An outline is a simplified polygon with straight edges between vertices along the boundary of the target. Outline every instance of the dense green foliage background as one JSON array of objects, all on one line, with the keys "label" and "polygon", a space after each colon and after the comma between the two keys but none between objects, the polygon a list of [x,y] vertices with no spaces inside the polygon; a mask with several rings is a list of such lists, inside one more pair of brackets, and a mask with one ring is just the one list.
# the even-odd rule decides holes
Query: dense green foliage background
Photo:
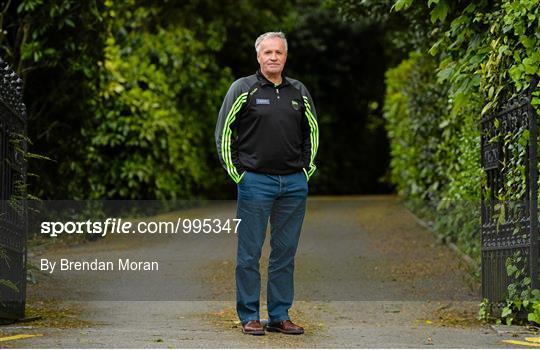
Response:
[{"label": "dense green foliage background", "polygon": [[323,5],[320,0],[290,0],[277,3],[254,1],[217,2],[208,0],[168,1],[88,1],[60,0],[51,2],[40,0],[5,1],[0,1],[0,54],[25,80],[24,96],[29,112],[30,151],[51,158],[30,160],[30,192],[43,199],[146,199],[235,198],[235,188],[218,163],[213,137],[216,116],[227,88],[237,78],[251,74],[258,68],[253,45],[255,38],[267,30],[282,30],[288,34],[290,50],[286,74],[305,82],[315,99],[320,118],[320,149],[317,161],[319,171],[312,180],[312,193],[379,193],[391,190],[387,180],[388,148],[382,117],[385,72],[390,62],[397,62],[396,54],[380,43],[386,32],[376,23],[348,23],[341,20],[334,9]]}]

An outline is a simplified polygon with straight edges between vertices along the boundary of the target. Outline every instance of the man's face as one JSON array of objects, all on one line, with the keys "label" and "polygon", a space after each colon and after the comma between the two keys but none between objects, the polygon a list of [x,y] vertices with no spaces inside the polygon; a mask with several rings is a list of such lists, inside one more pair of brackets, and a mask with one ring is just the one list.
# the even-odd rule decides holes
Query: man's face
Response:
[{"label": "man's face", "polygon": [[284,68],[286,61],[287,55],[284,43],[282,39],[278,37],[272,37],[274,38],[269,38],[262,41],[259,46],[259,51],[257,55],[257,60],[260,65],[261,72],[266,75],[280,75]]}]

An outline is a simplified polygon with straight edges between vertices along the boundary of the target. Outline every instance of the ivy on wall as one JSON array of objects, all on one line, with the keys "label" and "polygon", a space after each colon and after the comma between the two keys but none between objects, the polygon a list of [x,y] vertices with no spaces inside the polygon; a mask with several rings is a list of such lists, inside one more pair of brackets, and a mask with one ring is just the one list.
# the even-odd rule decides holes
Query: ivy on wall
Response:
[{"label": "ivy on wall", "polygon": [[[439,193],[438,209],[451,208],[464,208],[465,203],[479,202],[479,184],[486,186],[479,160],[480,117],[498,111],[502,102],[524,91],[529,87],[532,78],[540,73],[540,55],[539,42],[540,12],[536,1],[478,1],[471,3],[463,1],[430,0],[422,3],[430,9],[431,32],[429,53],[438,64],[433,71],[433,80],[428,82],[434,89],[446,93],[446,111],[441,107],[439,115],[431,121],[440,127],[432,135],[441,135],[440,142],[428,163],[421,162],[418,167],[418,174],[427,177],[419,170],[430,169],[431,178],[445,178],[445,186],[436,186]],[[526,190],[526,179],[524,159],[529,133],[526,126],[514,133],[501,135],[496,139],[507,153],[503,165],[504,183],[495,195],[498,201],[498,224],[512,220],[508,206],[519,201]],[[531,282],[525,273],[526,259],[518,254],[506,260],[507,272],[516,281],[509,286],[501,318],[509,324],[513,322],[518,311],[525,310],[529,315],[529,321],[540,321],[538,292],[530,289]],[[438,226],[468,251],[479,258],[479,211],[464,216],[467,210],[457,210],[434,216]],[[391,111],[397,107],[392,99],[387,99],[387,117],[389,130],[400,129],[393,134],[404,132]],[[418,186],[418,177],[395,177],[399,188],[411,190]],[[399,0],[394,3],[394,10],[405,11],[414,4],[412,0]],[[423,113],[412,113],[410,106],[405,112],[416,122],[425,118]],[[404,170],[408,160],[393,163],[396,174]],[[415,148],[432,150],[432,146],[418,139]],[[533,93],[533,105],[537,110],[540,92],[537,88]],[[420,191],[430,192],[438,181],[426,183]],[[388,89],[395,83],[394,75],[388,73]],[[409,73],[409,79],[415,80],[414,71],[420,69],[413,66]],[[407,97],[408,85],[402,84],[400,91]],[[489,316],[484,302],[482,316]],[[409,98],[407,104],[414,107],[415,101]],[[455,223],[461,221],[467,225],[462,228]],[[428,63],[419,63],[428,69]],[[425,89],[416,91],[424,95]],[[392,140],[399,144],[403,140]]]},{"label": "ivy on wall", "polygon": [[[391,165],[392,179],[400,193],[416,212],[434,222],[436,229],[480,262],[480,215],[479,206],[481,189],[487,190],[487,182],[480,163],[480,119],[501,109],[501,103],[525,91],[529,86],[533,77],[540,75],[540,8],[536,0],[469,1],[431,0],[387,0],[383,1],[329,0],[345,18],[357,20],[367,15],[392,23],[392,18],[403,18],[410,24],[395,35],[406,40],[402,47],[412,47],[409,56],[386,74],[387,90],[384,109],[392,156]],[[517,203],[525,192],[526,169],[522,157],[527,150],[529,131],[524,127],[514,133],[504,135],[489,141],[501,143],[507,160],[502,166],[504,175],[503,185],[495,195],[499,203],[497,220],[500,225],[512,219],[512,209],[503,203]],[[507,274],[516,280],[508,289],[507,298],[498,322],[513,323],[518,311],[527,312],[531,321],[540,322],[539,292],[530,288],[531,282],[525,275],[526,259],[518,254],[506,260]],[[537,111],[540,104],[540,90],[536,87],[532,93],[532,104]],[[485,318],[491,317],[485,301],[479,313]],[[414,33],[422,33],[421,40]]]}]

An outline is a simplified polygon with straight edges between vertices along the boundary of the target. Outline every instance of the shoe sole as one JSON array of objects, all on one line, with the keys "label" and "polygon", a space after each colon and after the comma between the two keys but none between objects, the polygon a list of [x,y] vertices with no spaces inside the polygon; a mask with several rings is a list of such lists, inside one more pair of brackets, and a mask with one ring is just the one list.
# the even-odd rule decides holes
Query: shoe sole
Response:
[{"label": "shoe sole", "polygon": [[264,330],[260,331],[246,331],[243,329],[242,328],[242,332],[243,334],[252,335],[265,335],[265,331]]},{"label": "shoe sole", "polygon": [[271,327],[272,326],[267,326],[266,329],[267,331],[272,332],[279,332],[285,334],[295,335],[299,335],[304,333],[304,331],[285,331],[279,328]]}]

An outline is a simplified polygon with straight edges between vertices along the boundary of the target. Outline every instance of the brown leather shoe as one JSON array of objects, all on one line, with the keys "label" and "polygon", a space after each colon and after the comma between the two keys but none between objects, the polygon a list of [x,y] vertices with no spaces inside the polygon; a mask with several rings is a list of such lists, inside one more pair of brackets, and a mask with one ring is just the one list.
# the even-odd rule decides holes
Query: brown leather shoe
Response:
[{"label": "brown leather shoe", "polygon": [[286,334],[301,334],[305,333],[303,328],[299,326],[294,324],[292,321],[288,320],[283,320],[282,322],[269,324],[266,328],[269,332],[280,332]]},{"label": "brown leather shoe", "polygon": [[265,333],[264,329],[262,325],[259,320],[251,320],[242,325],[242,331],[244,334],[259,335],[264,335]]}]

